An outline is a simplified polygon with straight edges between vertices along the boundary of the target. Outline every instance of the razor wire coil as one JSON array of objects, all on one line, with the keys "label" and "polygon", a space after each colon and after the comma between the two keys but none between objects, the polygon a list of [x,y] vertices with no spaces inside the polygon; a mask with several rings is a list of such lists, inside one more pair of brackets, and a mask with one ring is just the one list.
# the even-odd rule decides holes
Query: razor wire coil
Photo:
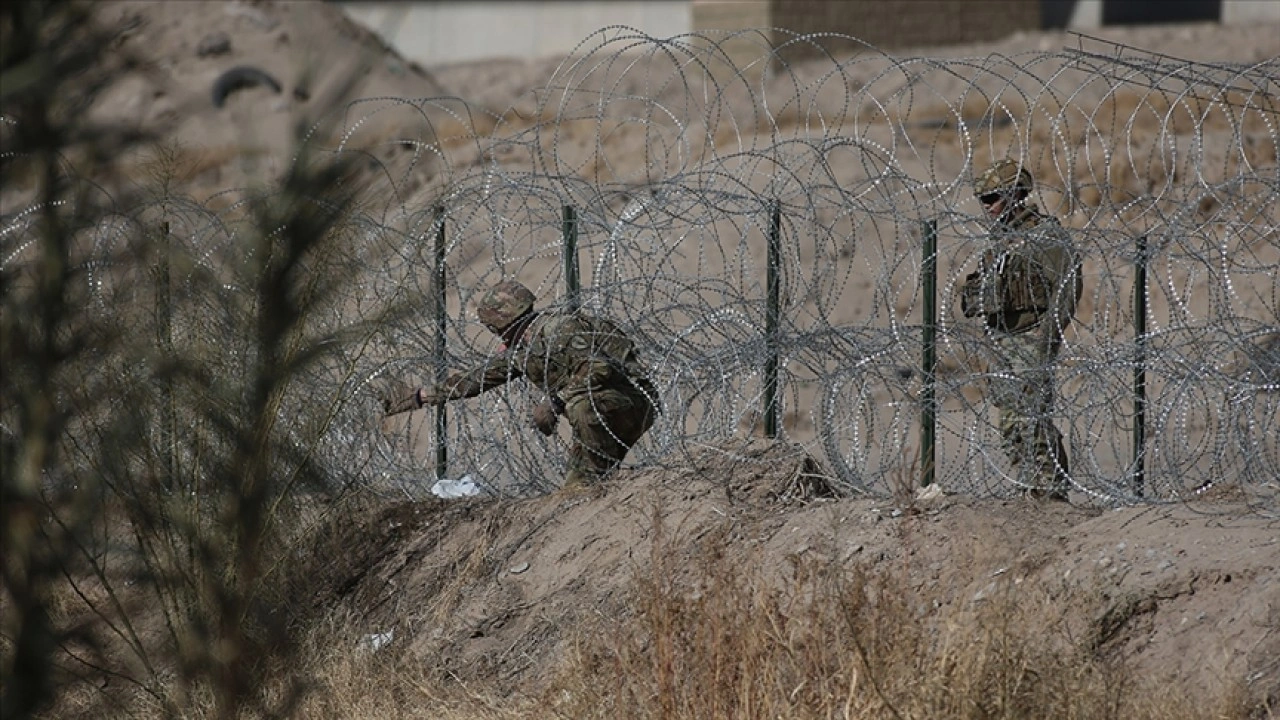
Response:
[{"label": "razor wire coil", "polygon": [[[327,261],[351,271],[354,286],[314,322],[336,328],[410,298],[425,311],[387,320],[356,349],[343,348],[299,384],[330,389],[333,407],[319,430],[281,421],[334,478],[420,495],[434,478],[429,449],[447,442],[451,475],[468,475],[493,492],[523,494],[552,490],[564,472],[566,433],[544,438],[526,427],[537,396],[521,382],[449,405],[446,437],[440,439],[429,411],[384,424],[377,395],[391,379],[430,384],[439,367],[481,365],[497,345],[474,318],[475,301],[498,280],[517,279],[538,294],[540,309],[564,307],[563,208],[576,211],[582,308],[609,316],[633,338],[653,378],[663,412],[623,465],[684,467],[705,446],[738,455],[763,429],[764,364],[777,352],[780,440],[817,459],[844,493],[892,494],[917,481],[921,406],[921,224],[930,219],[938,226],[937,482],[950,491],[1006,496],[1019,490],[1000,448],[986,383],[984,333],[958,312],[958,285],[976,261],[988,229],[970,189],[970,177],[996,158],[1016,157],[1036,175],[1035,202],[1067,228],[1085,256],[1085,293],[1053,370],[1057,398],[1051,419],[1067,439],[1073,489],[1100,504],[1188,500],[1221,483],[1245,489],[1273,513],[1280,484],[1280,115],[1275,92],[1280,60],[1243,65],[1193,62],[1119,46],[1029,53],[955,58],[892,57],[849,36],[757,31],[656,38],[619,26],[594,33],[522,104],[498,112],[458,97],[358,99],[340,110],[328,153],[363,156],[369,166],[359,202],[342,217],[353,241],[347,254]],[[228,369],[246,361],[233,308],[251,292],[226,268],[248,261],[237,253],[253,204],[270,198],[270,191],[230,190],[203,203],[173,198],[126,209],[98,223],[86,264],[104,261],[135,230],[162,218],[197,270],[223,278],[218,296],[197,299],[174,316],[174,342],[223,343]],[[38,204],[0,219],[0,267],[10,271],[28,260],[38,240]],[[775,343],[765,336],[766,235],[773,204],[781,207],[780,325]],[[1131,380],[1136,367],[1146,372],[1145,487],[1133,489]],[[436,348],[431,245],[445,229],[445,347]],[[1146,262],[1147,332],[1134,337],[1133,267]],[[95,270],[89,290],[102,307],[123,283]],[[327,135],[315,128],[308,141],[324,148]],[[1145,257],[1135,254],[1138,236],[1149,239]]]}]

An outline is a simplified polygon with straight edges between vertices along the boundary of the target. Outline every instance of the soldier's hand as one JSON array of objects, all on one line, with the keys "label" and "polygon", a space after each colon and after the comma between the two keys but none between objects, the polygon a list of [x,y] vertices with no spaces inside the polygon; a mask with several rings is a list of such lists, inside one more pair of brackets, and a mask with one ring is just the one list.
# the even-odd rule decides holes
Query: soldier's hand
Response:
[{"label": "soldier's hand", "polygon": [[980,272],[974,272],[967,275],[961,287],[960,300],[962,314],[966,317],[974,317],[980,314],[982,309],[980,305],[982,276]]},{"label": "soldier's hand", "polygon": [[532,412],[532,426],[544,435],[549,436],[555,432],[558,419],[558,415],[554,406],[551,401],[546,401],[535,407]]},{"label": "soldier's hand", "polygon": [[397,390],[383,398],[384,416],[391,416],[421,408],[424,404],[424,390],[419,388]]}]

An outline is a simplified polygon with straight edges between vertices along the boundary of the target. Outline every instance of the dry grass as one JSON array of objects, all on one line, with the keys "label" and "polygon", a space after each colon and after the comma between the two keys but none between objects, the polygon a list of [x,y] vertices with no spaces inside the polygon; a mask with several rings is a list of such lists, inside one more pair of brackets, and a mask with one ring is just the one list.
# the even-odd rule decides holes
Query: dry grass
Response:
[{"label": "dry grass", "polygon": [[578,654],[549,698],[562,717],[663,718],[1018,718],[1042,717],[1155,719],[1248,717],[1248,710],[1233,696],[1188,698],[1176,687],[1154,687],[1128,672],[1121,663],[1096,657],[1076,641],[1061,609],[1063,600],[1042,589],[1006,583],[977,603],[961,603],[912,591],[906,576],[891,570],[837,567],[823,561],[796,564],[789,587],[775,587],[764,578],[753,558],[713,558],[704,565],[706,573],[698,587],[677,586],[655,565],[653,575],[639,579],[639,613],[636,620],[609,634],[604,628],[580,639]]}]

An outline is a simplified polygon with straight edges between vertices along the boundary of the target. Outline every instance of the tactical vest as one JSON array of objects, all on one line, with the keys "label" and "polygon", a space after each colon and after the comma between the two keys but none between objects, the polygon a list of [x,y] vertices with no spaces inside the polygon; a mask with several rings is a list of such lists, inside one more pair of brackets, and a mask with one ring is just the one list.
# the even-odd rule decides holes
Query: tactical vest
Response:
[{"label": "tactical vest", "polygon": [[[1031,321],[1051,307],[1057,283],[1061,281],[1062,269],[1075,274],[1076,287],[1065,290],[1078,296],[1080,292],[1080,258],[1058,235],[1063,232],[1055,219],[1041,215],[1030,206],[1023,209],[1004,226],[993,231],[993,237],[999,241],[1011,237],[1018,240],[1016,246],[999,251],[984,252],[978,271],[967,278],[961,293],[962,310],[966,316],[986,316],[993,326],[1010,327],[1015,318],[1028,316]],[[1021,326],[1026,320],[1015,323]],[[1042,227],[1039,233],[1034,228]]]},{"label": "tactical vest", "polygon": [[525,362],[525,374],[550,390],[572,394],[585,391],[584,384],[633,392],[637,389],[652,398],[657,396],[654,387],[639,359],[634,343],[612,322],[607,319],[579,312],[554,312],[539,317],[530,329],[532,336]]}]

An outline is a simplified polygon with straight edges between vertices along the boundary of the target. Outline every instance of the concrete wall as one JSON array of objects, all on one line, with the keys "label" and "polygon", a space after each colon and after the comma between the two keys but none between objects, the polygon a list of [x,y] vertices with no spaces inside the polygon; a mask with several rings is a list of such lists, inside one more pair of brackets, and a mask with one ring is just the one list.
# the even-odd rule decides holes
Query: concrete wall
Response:
[{"label": "concrete wall", "polygon": [[691,28],[689,0],[611,0],[607,2],[590,2],[567,0],[435,0],[415,2],[339,2],[348,15],[375,31],[407,58],[425,65],[437,65],[497,58],[536,58],[567,54],[595,31],[610,25],[625,25],[662,38],[689,32]]},{"label": "concrete wall", "polygon": [[[770,52],[774,36],[768,29],[774,26],[771,14],[771,0],[691,0],[691,24],[693,29],[717,41],[732,65],[741,69],[750,69],[749,64]],[[730,33],[745,30],[761,30],[762,32],[743,33],[731,39],[727,38]],[[763,66],[753,68],[758,72]]]},{"label": "concrete wall", "polygon": [[803,32],[835,31],[850,34],[885,47],[937,42],[945,44],[996,39],[1018,30],[1046,28],[1095,29],[1104,25],[1104,15],[1124,15],[1126,7],[1139,9],[1144,22],[1159,23],[1192,20],[1217,20],[1225,25],[1280,21],[1280,0],[692,0],[694,28],[782,27]]},{"label": "concrete wall", "polygon": [[1079,30],[1093,29],[1101,26],[1103,0],[1042,0],[1042,25],[1049,28],[1069,28]]},{"label": "concrete wall", "polygon": [[[778,29],[790,32],[773,33],[775,42],[787,41],[791,34],[832,33],[852,36],[877,48],[894,49],[999,39],[1019,30],[1039,29],[1041,22],[1041,0],[692,0],[693,27],[696,31],[733,30],[749,27]],[[758,57],[765,51],[756,37],[743,37],[732,47],[725,46],[728,54],[736,59]],[[823,44],[821,39],[787,47],[780,55],[787,60],[798,59],[821,52],[814,44]],[[833,48],[842,51],[849,49],[848,42],[840,42]]]},{"label": "concrete wall", "polygon": [[[833,32],[851,35],[885,49],[996,40],[1019,30],[1036,30],[1046,25],[1084,30],[1096,28],[1123,7],[1140,7],[1151,22],[1167,21],[1188,7],[1213,7],[1224,25],[1280,20],[1279,0],[419,0],[415,2],[338,2],[350,16],[374,30],[409,59],[429,66],[496,58],[537,58],[568,53],[595,31],[608,25],[626,25],[661,38],[697,31],[731,31],[756,28],[784,28],[799,32]],[[760,56],[769,33],[742,37],[727,49],[735,59]]]},{"label": "concrete wall", "polygon": [[[1137,9],[1145,22],[1179,22],[1186,16],[1199,14],[1205,19],[1218,21],[1225,25],[1241,25],[1256,22],[1280,22],[1280,2],[1272,0],[1184,0],[1180,3],[1157,2],[1153,0],[1042,0],[1046,24],[1050,27],[1062,27],[1079,30],[1095,29],[1102,26],[1107,15],[1115,16],[1117,8],[1126,4]],[[1110,14],[1103,7],[1109,5]]]},{"label": "concrete wall", "polygon": [[1221,18],[1221,22],[1226,25],[1239,25],[1257,22],[1271,22],[1280,21],[1280,3],[1273,0],[1223,0]]},{"label": "concrete wall", "polygon": [[996,40],[1018,31],[1038,29],[1041,25],[1040,0],[848,0],[830,3],[824,0],[772,0],[771,7],[773,25],[801,33],[832,32],[851,35],[879,48],[902,48]]},{"label": "concrete wall", "polygon": [[694,0],[690,3],[692,26],[697,30],[732,31],[759,28],[769,28],[772,24],[772,0]]}]

